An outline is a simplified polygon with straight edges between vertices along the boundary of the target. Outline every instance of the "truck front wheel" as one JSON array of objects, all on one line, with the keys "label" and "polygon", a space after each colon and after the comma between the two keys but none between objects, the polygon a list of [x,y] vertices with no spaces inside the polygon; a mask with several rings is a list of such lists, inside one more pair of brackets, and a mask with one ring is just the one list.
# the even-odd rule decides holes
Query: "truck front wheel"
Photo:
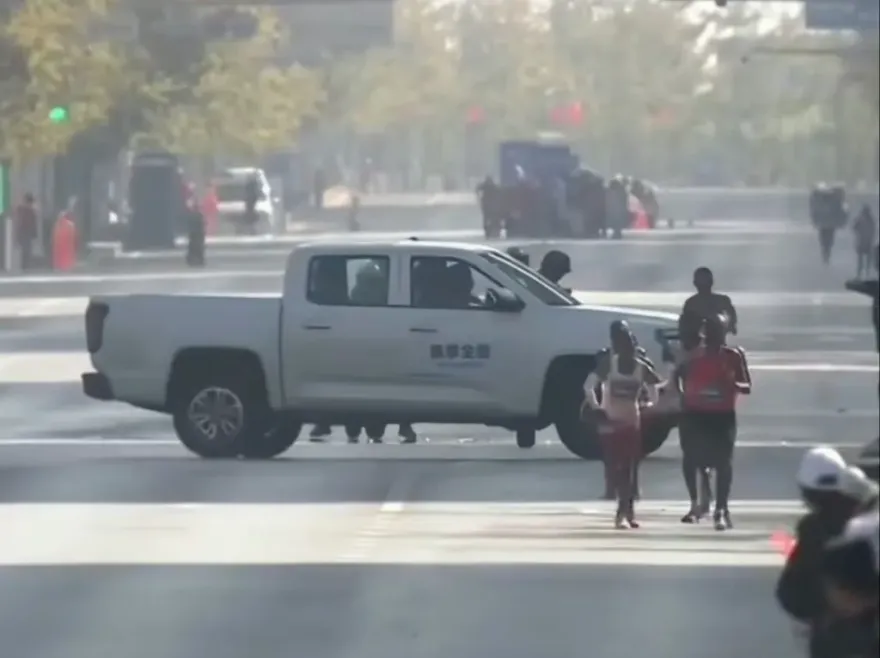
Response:
[{"label": "truck front wheel", "polygon": [[646,457],[654,453],[662,447],[668,438],[672,430],[678,423],[678,419],[676,414],[669,414],[663,416],[644,418],[642,426],[642,435],[644,456]]},{"label": "truck front wheel", "polygon": [[530,428],[528,429],[520,429],[516,431],[516,442],[518,447],[522,449],[529,449],[534,447],[536,442],[536,433],[535,429]]},{"label": "truck front wheel", "polygon": [[583,383],[572,381],[558,387],[558,398],[554,423],[560,440],[569,451],[582,459],[589,460],[597,460],[602,458],[601,447],[597,428],[594,423],[585,422],[581,417],[581,408],[584,400]]},{"label": "truck front wheel", "polygon": [[193,453],[204,458],[235,458],[244,452],[246,446],[256,437],[266,437],[270,424],[270,415],[264,400],[248,386],[247,378],[238,378],[216,375],[207,380],[184,383],[177,395],[173,411],[173,422],[176,433],[182,444]]}]

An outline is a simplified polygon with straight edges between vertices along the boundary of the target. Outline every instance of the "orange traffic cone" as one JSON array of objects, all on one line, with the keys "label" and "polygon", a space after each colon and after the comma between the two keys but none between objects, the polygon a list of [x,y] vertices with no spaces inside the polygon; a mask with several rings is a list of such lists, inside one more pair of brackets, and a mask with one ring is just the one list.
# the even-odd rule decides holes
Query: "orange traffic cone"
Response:
[{"label": "orange traffic cone", "polygon": [[203,198],[202,207],[202,213],[204,218],[206,235],[217,235],[219,227],[219,204],[215,188],[212,186]]},{"label": "orange traffic cone", "polygon": [[786,558],[788,558],[794,552],[797,543],[795,538],[786,532],[778,531],[771,536],[771,543],[776,550]]},{"label": "orange traffic cone", "polygon": [[77,239],[75,224],[71,216],[67,211],[63,211],[59,216],[53,229],[52,238],[52,266],[55,271],[68,271],[74,268],[76,263]]},{"label": "orange traffic cone", "polygon": [[632,227],[633,230],[650,230],[650,223],[648,219],[647,214],[643,209],[639,209],[635,211],[635,215]]}]

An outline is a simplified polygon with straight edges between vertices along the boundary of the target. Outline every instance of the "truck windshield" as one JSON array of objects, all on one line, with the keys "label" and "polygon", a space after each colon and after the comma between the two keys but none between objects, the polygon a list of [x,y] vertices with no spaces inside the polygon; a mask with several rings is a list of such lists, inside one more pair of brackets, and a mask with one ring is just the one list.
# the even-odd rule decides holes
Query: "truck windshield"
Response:
[{"label": "truck windshield", "polygon": [[521,264],[515,259],[502,253],[493,251],[486,251],[479,254],[485,259],[497,267],[509,277],[525,288],[534,296],[546,304],[553,306],[575,306],[581,304],[578,300],[562,288],[549,281],[534,270]]}]

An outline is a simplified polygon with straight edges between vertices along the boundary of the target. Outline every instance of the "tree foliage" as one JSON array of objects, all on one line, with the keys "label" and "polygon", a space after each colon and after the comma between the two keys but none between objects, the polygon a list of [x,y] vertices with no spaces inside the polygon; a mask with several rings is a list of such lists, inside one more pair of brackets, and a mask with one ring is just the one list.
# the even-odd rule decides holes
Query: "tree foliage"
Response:
[{"label": "tree foliage", "polygon": [[296,66],[283,66],[276,63],[278,46],[287,35],[271,12],[255,10],[256,30],[251,38],[241,41],[224,41],[206,44],[196,78],[186,97],[179,97],[151,114],[150,119],[151,133],[168,147],[195,154],[208,154],[219,151],[250,154],[259,154],[276,149],[280,144],[294,144],[304,119],[316,113],[323,96],[320,80],[315,74]]},{"label": "tree foliage", "polygon": [[[659,0],[553,0],[485,0],[459,3],[430,0],[397,0],[394,42],[360,56],[339,60],[329,70],[309,71],[281,62],[282,44],[297,37],[296,25],[281,25],[272,9],[255,11],[257,27],[251,39],[215,39],[199,29],[217,10],[194,1],[174,3],[176,14],[169,24],[164,4],[121,0],[19,0],[0,30],[0,149],[20,156],[62,152],[73,136],[102,134],[118,147],[139,132],[182,152],[256,154],[295,142],[305,123],[323,122],[322,134],[336,130],[340,141],[366,145],[392,163],[418,163],[420,171],[439,173],[470,167],[473,175],[486,173],[500,139],[531,138],[548,129],[563,133],[588,163],[605,172],[625,171],[668,181],[804,182],[815,178],[865,178],[875,160],[878,102],[877,42],[866,41],[850,53],[840,37],[805,32],[800,17],[761,13],[752,3],[731,3],[724,11]],[[89,26],[123,5],[135,7],[141,24],[139,42],[119,44],[96,39]],[[554,126],[552,110],[576,102],[584,109],[583,122]],[[49,125],[48,109],[58,103],[70,107],[70,123]],[[844,55],[816,56],[822,49]]]},{"label": "tree foliage", "polygon": [[[210,42],[200,30],[200,21],[213,10],[183,4],[176,24],[164,20],[160,4],[138,3],[136,12],[140,26],[138,42],[103,40],[97,27],[125,6],[122,0],[26,0],[10,14],[0,33],[0,52],[4,57],[0,119],[1,150],[20,159],[62,153],[74,137],[102,143],[111,153],[125,146],[135,134],[149,134],[170,149],[202,153],[226,150],[259,153],[294,141],[305,117],[315,113],[322,96],[318,77],[300,68],[277,64],[278,47],[287,36],[270,10],[253,11],[257,26],[251,38]],[[54,105],[69,108],[70,121],[52,124],[48,114]],[[9,66],[18,56],[19,66]],[[172,31],[175,24],[184,28]]]},{"label": "tree foliage", "polygon": [[[489,167],[499,138],[531,138],[548,129],[563,133],[580,150],[586,162],[608,172],[624,170],[664,180],[799,181],[839,176],[866,177],[873,170],[874,144],[864,134],[876,135],[876,60],[876,46],[860,59],[818,56],[809,49],[839,49],[846,39],[805,32],[800,16],[770,15],[753,3],[732,3],[723,11],[681,3],[645,0],[609,3],[598,0],[558,0],[541,4],[524,0],[488,0],[460,3],[438,3],[427,0],[398,0],[398,35],[394,43],[348,66],[347,92],[337,104],[357,134],[368,134],[372,142],[385,136],[386,150],[398,150],[395,160],[420,160],[436,171],[467,160]],[[585,109],[581,125],[552,125],[551,109],[577,102]],[[846,68],[863,93],[844,92],[840,84]],[[468,126],[468,108],[481,108],[483,120]],[[475,149],[481,157],[467,157]]]},{"label": "tree foliage", "polygon": [[[60,152],[76,134],[106,121],[115,100],[127,85],[128,74],[124,55],[118,46],[95,38],[91,28],[111,11],[114,0],[27,0],[21,7],[10,15],[7,23],[1,28],[7,49],[20,55],[22,68],[14,72],[15,78],[7,81],[0,116],[0,147],[7,155],[19,160]],[[65,106],[69,112],[69,121],[53,125],[49,120],[49,113],[53,106]]]}]

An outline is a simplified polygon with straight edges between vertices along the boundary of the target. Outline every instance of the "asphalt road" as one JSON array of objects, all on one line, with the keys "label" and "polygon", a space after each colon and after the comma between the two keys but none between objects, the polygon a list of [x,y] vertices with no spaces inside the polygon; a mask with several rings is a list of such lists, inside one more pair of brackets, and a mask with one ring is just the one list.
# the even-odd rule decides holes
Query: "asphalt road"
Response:
[{"label": "asphalt road", "polygon": [[[724,534],[676,522],[684,508],[674,440],[643,468],[642,529],[625,533],[611,531],[611,506],[595,501],[601,487],[600,467],[570,459],[547,431],[532,452],[518,451],[503,431],[471,427],[418,426],[422,445],[347,446],[337,434],[326,444],[302,444],[274,463],[209,463],[190,458],[174,443],[168,420],[117,405],[93,403],[81,397],[75,378],[86,365],[82,352],[82,297],[94,292],[157,291],[271,292],[278,289],[283,253],[241,255],[237,271],[212,267],[200,273],[162,273],[0,280],[0,637],[10,658],[179,657],[307,656],[315,658],[477,656],[628,658],[640,650],[660,658],[739,658],[744,655],[801,656],[788,623],[773,607],[772,588],[780,558],[770,536],[790,526],[797,512],[792,475],[804,446],[830,442],[848,453],[877,433],[876,367],[867,301],[840,292],[854,265],[845,240],[830,268],[820,266],[813,236],[784,225],[725,224],[633,236],[625,242],[569,243],[575,271],[567,283],[598,302],[674,309],[689,291],[691,270],[704,263],[715,270],[719,288],[731,293],[741,312],[741,341],[750,351],[757,393],[744,405],[734,493],[735,529]],[[530,244],[534,259],[554,245]]]}]

